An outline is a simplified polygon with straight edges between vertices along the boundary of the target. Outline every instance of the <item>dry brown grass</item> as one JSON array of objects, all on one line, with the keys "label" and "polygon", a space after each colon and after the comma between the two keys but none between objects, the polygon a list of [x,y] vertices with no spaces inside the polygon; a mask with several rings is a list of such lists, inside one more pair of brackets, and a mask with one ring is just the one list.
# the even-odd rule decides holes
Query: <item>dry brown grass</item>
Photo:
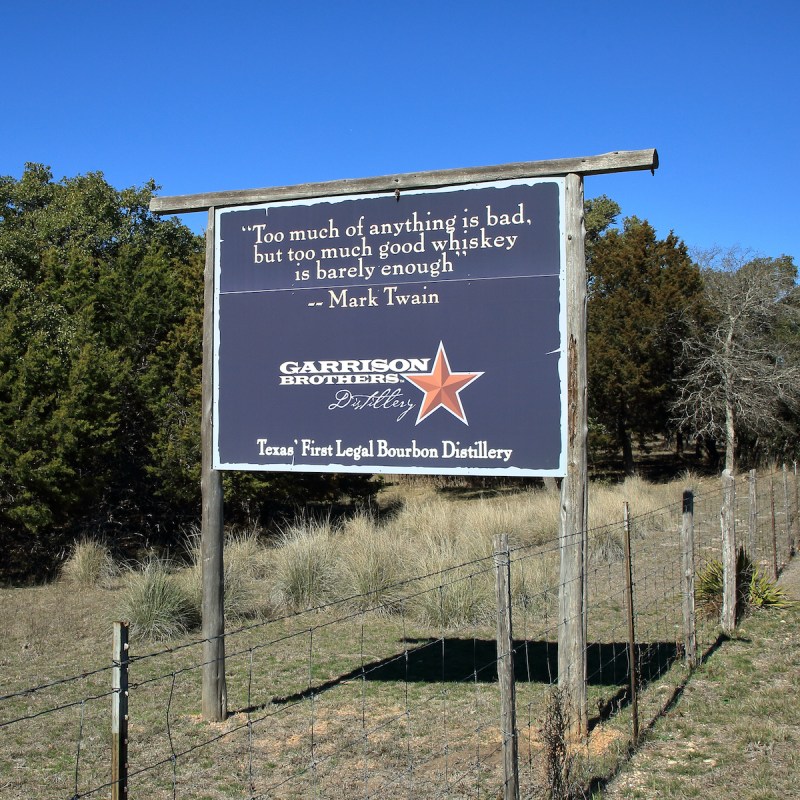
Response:
[{"label": "dry brown grass", "polygon": [[62,566],[61,577],[67,583],[79,588],[86,588],[98,586],[110,586],[118,575],[119,571],[112,558],[110,548],[103,542],[96,539],[84,537],[77,541],[73,546],[68,557]]},{"label": "dry brown grass", "polygon": [[[133,662],[131,681],[131,769],[165,762],[136,776],[136,791],[149,797],[196,796],[216,800],[251,793],[285,797],[420,796],[493,797],[501,783],[494,660],[492,536],[499,532],[511,534],[515,630],[530,651],[517,686],[523,784],[527,791],[542,784],[541,722],[552,672],[558,573],[558,496],[539,490],[464,500],[457,492],[415,491],[389,520],[360,515],[340,526],[299,521],[278,544],[267,546],[253,535],[228,543],[230,564],[241,558],[241,571],[260,595],[281,599],[279,615],[249,620],[226,641],[230,720],[216,725],[199,718],[201,645],[189,636],[171,640],[162,654]],[[73,701],[77,704],[2,730],[0,797],[70,797],[108,779],[108,674],[104,673],[14,700],[3,709],[4,719]],[[63,583],[52,586],[0,592],[0,650],[4,693],[110,663],[110,624],[121,593],[97,588],[78,593]],[[634,515],[671,503],[672,512],[636,518],[638,630],[648,643],[674,644],[681,597],[673,589],[675,509],[685,480],[666,487],[640,483],[592,487],[592,524],[618,531],[623,498],[630,501]],[[611,654],[605,668],[618,666],[622,631],[621,563],[601,561],[590,568],[590,640]],[[580,759],[599,774],[616,764],[628,745],[630,717],[624,706],[595,729]],[[676,664],[664,678],[646,675],[639,707],[656,716],[683,675]],[[624,671],[590,678],[590,713],[617,694],[624,685]],[[285,609],[350,597],[359,585],[374,597],[375,603],[350,603],[284,618]],[[760,742],[786,760],[784,740],[794,732],[784,720],[781,739],[767,738],[763,728],[749,745],[754,753]],[[140,658],[150,646],[134,636],[130,653]],[[710,529],[718,530],[718,510],[709,505]],[[295,592],[286,575],[299,566]],[[786,691],[798,689],[783,673]],[[73,785],[79,749],[79,784]]]}]

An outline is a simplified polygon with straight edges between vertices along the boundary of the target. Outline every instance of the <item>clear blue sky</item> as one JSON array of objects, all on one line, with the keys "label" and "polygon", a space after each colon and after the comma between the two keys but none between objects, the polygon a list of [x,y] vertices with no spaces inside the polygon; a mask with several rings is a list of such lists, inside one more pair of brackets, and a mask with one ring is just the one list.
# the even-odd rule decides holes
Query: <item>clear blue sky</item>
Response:
[{"label": "clear blue sky", "polygon": [[[655,175],[636,173],[586,178],[587,198],[605,193],[621,204],[623,214],[647,218],[663,236],[673,229],[690,247],[741,246],[769,256],[788,254],[800,262],[797,190],[798,157],[800,3],[790,0],[707,2],[572,2],[372,0],[273,0],[94,2],[5,2],[0,10],[0,48],[5,66],[0,108],[0,174],[20,177],[26,160],[50,164],[56,178],[100,170],[118,189],[154,178],[165,196],[595,154],[613,150],[658,148],[662,165]],[[198,232],[205,224],[204,214],[183,217]]]}]

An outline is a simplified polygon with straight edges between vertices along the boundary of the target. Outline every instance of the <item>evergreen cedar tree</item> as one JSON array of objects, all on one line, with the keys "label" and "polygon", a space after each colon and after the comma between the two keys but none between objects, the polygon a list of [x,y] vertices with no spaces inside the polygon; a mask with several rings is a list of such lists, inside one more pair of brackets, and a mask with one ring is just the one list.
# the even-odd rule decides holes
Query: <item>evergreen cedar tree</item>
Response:
[{"label": "evergreen cedar tree", "polygon": [[589,412],[595,434],[599,432],[607,444],[622,452],[625,471],[631,475],[634,470],[633,447],[634,438],[641,442],[654,435],[666,435],[671,429],[671,411],[680,378],[681,347],[693,321],[700,319],[706,314],[701,273],[689,256],[685,245],[672,232],[665,239],[658,239],[652,225],[635,217],[625,218],[622,229],[608,228],[614,207],[603,197],[605,212],[598,222],[606,228],[587,236],[587,264],[589,279],[588,312],[588,342]]},{"label": "evergreen cedar tree", "polygon": [[[0,578],[14,579],[46,573],[71,536],[87,532],[106,534],[116,544],[181,536],[181,524],[198,519],[200,447],[199,426],[204,241],[175,220],[155,218],[148,210],[155,183],[117,191],[98,172],[55,181],[48,167],[28,163],[21,178],[0,177],[0,563]],[[231,473],[226,480],[226,515],[231,521],[260,514],[276,501],[300,504],[336,498],[343,492],[362,497],[374,488],[364,476],[261,476]]]},{"label": "evergreen cedar tree", "polygon": [[[99,172],[56,181],[46,166],[28,163],[21,178],[0,177],[0,579],[15,580],[47,574],[72,537],[86,532],[105,534],[117,548],[158,542],[174,544],[185,523],[196,522],[199,513],[201,335],[204,241],[174,219],[157,219],[148,210],[155,183],[116,191]],[[586,203],[586,247],[589,276],[589,399],[592,430],[623,452],[627,469],[633,469],[632,440],[667,431],[675,421],[676,393],[695,368],[684,343],[703,340],[715,330],[701,274],[674,233],[659,241],[648,222],[629,217],[621,230],[611,227],[620,210],[615,202],[601,196]],[[234,472],[225,474],[226,518],[232,522],[261,517],[288,504],[298,507],[316,501],[331,502],[344,495],[364,499],[377,485],[361,475],[261,474]],[[772,361],[783,363],[798,349],[798,326],[784,315],[770,327],[770,335],[788,345]],[[794,283],[778,299],[797,307]],[[787,404],[780,410],[786,424],[797,424]],[[784,275],[795,276],[794,265],[782,263]]]}]

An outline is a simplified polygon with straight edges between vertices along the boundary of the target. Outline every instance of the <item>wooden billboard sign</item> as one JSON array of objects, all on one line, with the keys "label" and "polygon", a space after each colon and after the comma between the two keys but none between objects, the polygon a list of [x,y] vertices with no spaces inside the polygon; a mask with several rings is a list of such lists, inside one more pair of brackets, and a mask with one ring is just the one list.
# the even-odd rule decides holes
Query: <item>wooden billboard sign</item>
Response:
[{"label": "wooden billboard sign", "polygon": [[222,469],[242,469],[562,476],[559,626],[559,678],[578,730],[586,733],[585,654],[585,552],[587,500],[586,309],[583,204],[583,176],[658,168],[658,153],[651,149],[591,156],[258,189],[153,198],[149,207],[156,214],[208,211],[203,350],[202,488],[203,628],[204,641],[203,714],[208,720],[225,718]]},{"label": "wooden billboard sign", "polygon": [[566,457],[566,240],[563,177],[479,183],[393,194],[344,196],[234,206],[216,211],[214,411],[213,467],[221,470],[564,476]]}]

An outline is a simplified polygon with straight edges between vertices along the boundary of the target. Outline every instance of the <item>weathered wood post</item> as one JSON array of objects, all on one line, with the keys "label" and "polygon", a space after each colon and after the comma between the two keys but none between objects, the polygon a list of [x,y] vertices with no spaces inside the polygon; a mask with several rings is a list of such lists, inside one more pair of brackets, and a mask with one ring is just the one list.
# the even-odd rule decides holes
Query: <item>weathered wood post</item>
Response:
[{"label": "weathered wood post", "polygon": [[795,525],[793,537],[793,551],[792,556],[796,552],[798,539],[800,536],[800,491],[798,490],[797,471],[797,462],[793,461],[793,468],[794,496],[794,519]]},{"label": "weathered wood post", "polygon": [[625,561],[625,602],[628,626],[628,650],[632,721],[632,743],[635,748],[638,744],[639,734],[638,695],[638,678],[635,635],[633,580],[630,527],[629,504],[625,502],[623,508],[624,549]]},{"label": "weathered wood post", "polygon": [[567,423],[567,456],[566,473],[562,482],[560,516],[560,556],[558,671],[559,687],[563,691],[572,736],[582,737],[587,733],[586,656],[585,560],[587,529],[587,441],[588,423],[587,398],[586,321],[587,286],[584,244],[583,181],[580,175],[568,174],[565,179],[567,251],[566,264],[567,322],[567,388],[568,400]]},{"label": "weathered wood post", "polygon": [[749,471],[749,503],[748,526],[748,553],[752,561],[755,563],[757,559],[757,523],[758,513],[757,490],[757,477],[755,468]]},{"label": "weathered wood post", "polygon": [[726,635],[731,635],[735,629],[736,621],[736,556],[735,523],[734,511],[735,507],[735,487],[734,478],[729,470],[725,470],[722,475],[723,493],[723,501],[721,511],[722,551],[723,575],[723,590],[721,624],[723,631]]},{"label": "weathered wood post", "polygon": [[686,489],[683,493],[682,510],[681,546],[682,550],[682,603],[684,630],[685,659],[688,667],[693,670],[697,664],[697,647],[695,605],[695,572],[694,549],[694,496],[692,490]]},{"label": "weathered wood post", "polygon": [[518,737],[516,721],[516,700],[511,599],[510,558],[507,534],[502,534],[494,537],[494,556],[496,573],[497,621],[497,664],[501,705],[501,727],[504,773],[504,800],[519,800],[518,745]]},{"label": "weathered wood post", "polygon": [[203,665],[202,670],[202,715],[207,721],[223,721],[227,714],[227,696],[225,674],[224,603],[224,566],[223,562],[224,532],[222,474],[213,469],[212,453],[213,439],[214,298],[215,267],[214,260],[215,236],[215,207],[208,209],[208,225],[206,233],[206,254],[204,284],[204,303],[202,371],[202,415],[201,426],[202,446],[201,471],[202,514],[201,525]]},{"label": "weathered wood post", "polygon": [[777,581],[779,576],[779,566],[777,540],[777,532],[775,506],[774,477],[770,477],[770,504],[771,526],[772,557],[773,579]]},{"label": "weathered wood post", "polygon": [[126,800],[128,789],[127,783],[128,769],[128,665],[129,661],[128,638],[129,627],[127,622],[114,622],[113,629],[112,664],[112,753],[111,776],[111,800]]},{"label": "weathered wood post", "polygon": [[794,545],[792,535],[792,524],[790,506],[788,482],[788,472],[787,465],[784,463],[782,468],[785,526],[787,546],[786,557],[787,563],[791,558],[794,551]]}]

